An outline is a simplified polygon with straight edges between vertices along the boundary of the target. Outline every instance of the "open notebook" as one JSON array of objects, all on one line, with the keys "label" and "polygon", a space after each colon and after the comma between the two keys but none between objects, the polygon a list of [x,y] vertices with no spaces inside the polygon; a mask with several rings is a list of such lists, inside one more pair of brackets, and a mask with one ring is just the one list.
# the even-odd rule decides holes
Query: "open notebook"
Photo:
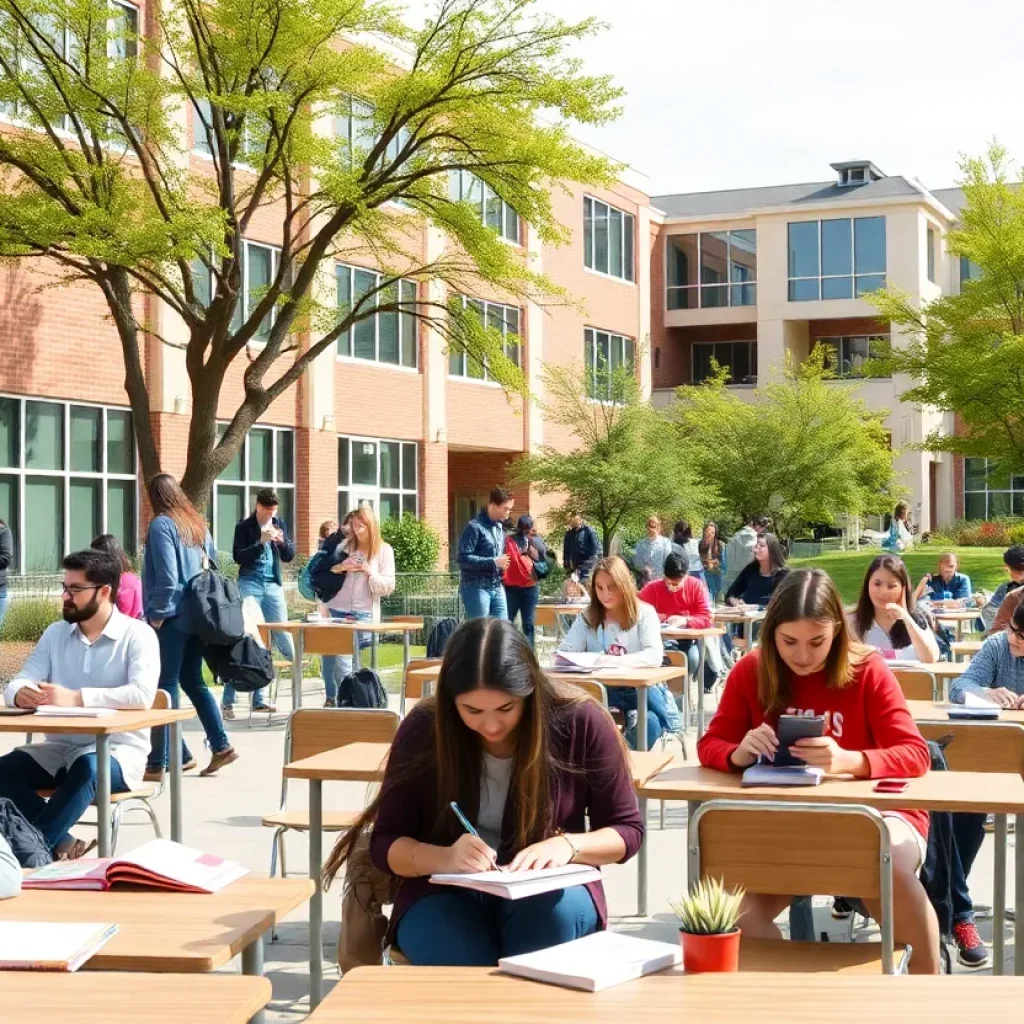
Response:
[{"label": "open notebook", "polygon": [[805,765],[787,766],[774,766],[769,763],[755,763],[743,772],[741,785],[744,787],[771,786],[818,786],[824,774],[824,770]]},{"label": "open notebook", "polygon": [[951,720],[964,719],[998,719],[1001,714],[1001,708],[993,702],[970,691],[965,691],[963,704],[952,704],[947,709],[948,716]]},{"label": "open notebook", "polygon": [[112,923],[11,921],[0,920],[0,970],[32,970],[73,972],[88,960],[118,932],[118,926]]},{"label": "open notebook", "polygon": [[501,958],[498,965],[501,972],[539,981],[594,992],[627,982],[681,963],[681,945],[644,939],[609,931],[600,931],[576,940],[523,955]]},{"label": "open notebook", "polygon": [[514,872],[501,870],[461,874],[435,874],[430,877],[430,881],[435,884],[467,888],[512,900],[520,899],[563,888],[601,880],[601,872],[596,868],[584,865],[567,865],[562,867],[519,871]]},{"label": "open notebook", "polygon": [[553,671],[585,673],[591,672],[600,667],[602,662],[607,657],[601,652],[579,652],[557,651],[553,655],[551,667]]}]

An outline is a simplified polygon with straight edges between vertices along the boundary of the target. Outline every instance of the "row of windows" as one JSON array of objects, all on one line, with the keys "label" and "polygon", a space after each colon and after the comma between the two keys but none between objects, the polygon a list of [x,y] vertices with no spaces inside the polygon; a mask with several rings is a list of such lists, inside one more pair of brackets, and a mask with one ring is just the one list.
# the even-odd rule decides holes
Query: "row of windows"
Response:
[{"label": "row of windows", "polygon": [[757,251],[755,230],[738,230],[673,236],[669,238],[667,256],[667,301],[669,310],[756,305]]},{"label": "row of windows", "polygon": [[635,278],[635,218],[630,214],[590,197],[584,197],[584,265],[593,271],[626,281],[633,282]]},{"label": "row of windows", "polygon": [[969,519],[991,519],[1010,516],[1024,516],[1024,475],[1016,475],[995,469],[994,465],[982,458],[964,458],[964,518]]}]

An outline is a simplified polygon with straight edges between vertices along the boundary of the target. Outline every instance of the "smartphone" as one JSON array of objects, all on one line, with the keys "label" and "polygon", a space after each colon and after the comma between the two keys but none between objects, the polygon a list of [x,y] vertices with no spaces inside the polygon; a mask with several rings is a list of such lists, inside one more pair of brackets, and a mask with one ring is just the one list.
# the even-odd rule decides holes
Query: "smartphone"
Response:
[{"label": "smartphone", "polygon": [[779,745],[773,764],[778,767],[793,766],[801,766],[806,763],[790,751],[790,745],[799,739],[820,737],[824,735],[825,720],[824,716],[781,715],[776,730]]},{"label": "smartphone", "polygon": [[896,794],[904,792],[909,786],[909,779],[889,778],[879,780],[873,788],[874,792],[883,793]]}]

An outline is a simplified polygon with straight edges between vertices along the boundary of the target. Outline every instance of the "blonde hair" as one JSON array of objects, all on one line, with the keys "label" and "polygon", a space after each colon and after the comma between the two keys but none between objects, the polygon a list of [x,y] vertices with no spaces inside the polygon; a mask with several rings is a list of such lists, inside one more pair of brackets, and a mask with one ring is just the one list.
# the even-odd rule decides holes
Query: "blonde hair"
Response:
[{"label": "blonde hair", "polygon": [[583,614],[588,626],[594,629],[604,625],[608,611],[598,598],[596,587],[597,576],[601,573],[607,574],[622,596],[622,620],[616,624],[627,630],[632,628],[638,622],[638,595],[633,576],[624,560],[618,556],[609,556],[599,561],[594,568],[590,577],[590,602]]},{"label": "blonde hair", "polygon": [[[347,520],[360,519],[366,527],[368,532],[368,539],[366,545],[365,554],[368,560],[375,559],[380,552],[382,543],[379,524],[372,506],[365,504],[350,513],[346,518]],[[362,548],[362,547],[353,529],[348,547],[350,554]]]},{"label": "blonde hair", "polygon": [[330,519],[321,523],[319,529],[318,534],[319,540],[324,540],[335,532],[339,527],[338,520]]}]

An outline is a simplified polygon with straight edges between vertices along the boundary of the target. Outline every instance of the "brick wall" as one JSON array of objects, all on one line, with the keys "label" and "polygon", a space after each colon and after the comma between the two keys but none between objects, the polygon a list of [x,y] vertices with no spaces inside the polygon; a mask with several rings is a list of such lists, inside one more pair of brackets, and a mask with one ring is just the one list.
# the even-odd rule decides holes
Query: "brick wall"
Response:
[{"label": "brick wall", "polygon": [[672,388],[692,382],[692,345],[699,342],[757,341],[757,324],[753,322],[743,323],[665,328],[661,334],[661,339],[655,350],[654,388]]},{"label": "brick wall", "polygon": [[882,319],[867,317],[858,318],[843,318],[808,321],[808,336],[813,347],[814,340],[827,337],[877,335],[885,335],[890,333],[890,324]]}]

